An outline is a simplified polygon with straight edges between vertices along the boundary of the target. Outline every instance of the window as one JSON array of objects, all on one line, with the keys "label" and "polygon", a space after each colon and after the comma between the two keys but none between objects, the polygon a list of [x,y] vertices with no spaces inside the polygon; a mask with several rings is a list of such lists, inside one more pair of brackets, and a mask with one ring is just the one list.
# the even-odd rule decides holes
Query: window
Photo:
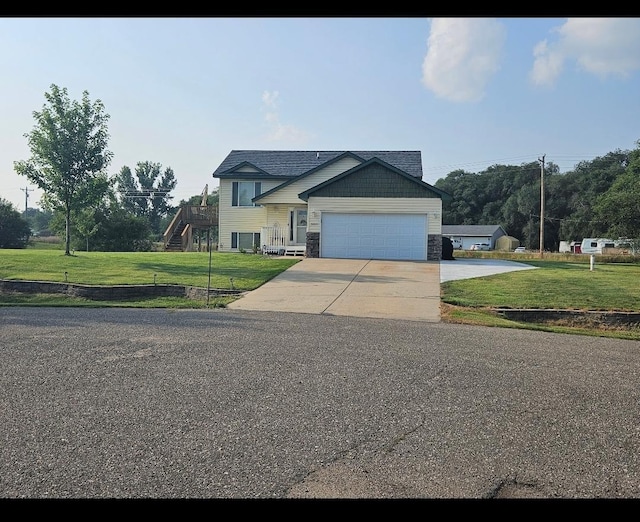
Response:
[{"label": "window", "polygon": [[255,206],[251,199],[261,194],[261,182],[232,182],[232,206]]},{"label": "window", "polygon": [[256,248],[260,247],[260,233],[246,233],[232,232],[231,237],[231,249],[253,250],[255,245]]}]

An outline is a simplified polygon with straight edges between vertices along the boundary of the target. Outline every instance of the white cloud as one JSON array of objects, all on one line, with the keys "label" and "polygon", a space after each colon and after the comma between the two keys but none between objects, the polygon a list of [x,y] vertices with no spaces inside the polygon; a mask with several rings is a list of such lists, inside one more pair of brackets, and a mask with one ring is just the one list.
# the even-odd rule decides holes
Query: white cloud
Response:
[{"label": "white cloud", "polygon": [[494,18],[434,18],[431,22],[431,28],[428,40],[428,49],[422,67],[422,83],[438,96],[456,102],[478,101],[483,97],[486,86],[493,74],[499,69],[506,33],[504,26]]},{"label": "white cloud", "polygon": [[554,83],[562,71],[564,61],[574,61],[579,68],[589,73],[604,77],[610,75],[626,76],[640,68],[640,18],[570,18],[561,26],[554,29],[558,36],[557,40],[551,43],[546,40],[536,45],[534,49],[534,62],[530,77],[534,84],[548,86]]},{"label": "white cloud", "polygon": [[307,141],[309,137],[308,133],[291,124],[284,124],[280,122],[280,118],[277,109],[277,100],[279,96],[279,91],[264,91],[262,95],[262,100],[266,110],[265,115],[265,119],[268,129],[267,139],[270,141],[275,141],[293,143],[302,143]]},{"label": "white cloud", "polygon": [[279,91],[267,92],[269,91],[264,91],[262,97],[264,104],[268,107],[276,108],[276,101],[279,95]]},{"label": "white cloud", "polygon": [[550,47],[546,39],[536,45],[534,51],[535,61],[530,76],[533,82],[539,85],[551,85],[555,80],[562,70],[564,59],[563,53]]}]

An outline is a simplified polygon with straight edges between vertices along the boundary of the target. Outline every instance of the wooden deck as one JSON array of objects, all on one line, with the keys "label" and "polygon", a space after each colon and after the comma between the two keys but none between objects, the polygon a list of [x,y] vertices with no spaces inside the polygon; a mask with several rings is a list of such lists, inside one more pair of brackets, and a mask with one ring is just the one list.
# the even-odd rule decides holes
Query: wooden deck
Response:
[{"label": "wooden deck", "polygon": [[164,234],[163,238],[165,251],[190,251],[193,247],[192,235],[194,230],[204,230],[218,225],[218,206],[205,206],[182,205],[174,217]]}]

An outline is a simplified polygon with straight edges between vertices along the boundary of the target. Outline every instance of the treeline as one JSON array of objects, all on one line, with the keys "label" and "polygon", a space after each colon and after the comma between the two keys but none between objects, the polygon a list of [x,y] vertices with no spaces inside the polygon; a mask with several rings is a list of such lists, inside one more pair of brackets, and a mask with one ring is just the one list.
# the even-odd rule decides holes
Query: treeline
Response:
[{"label": "treeline", "polygon": [[[129,185],[125,198],[123,187],[116,185],[120,190],[110,190],[107,195],[99,204],[72,212],[70,248],[77,251],[149,251],[154,249],[154,244],[162,240],[162,236],[170,222],[181,205],[201,205],[203,195],[195,195],[186,200],[181,200],[176,207],[168,204],[169,193],[164,194],[163,203],[154,205],[153,198],[159,197],[151,194],[145,195],[143,189],[136,192]],[[25,212],[20,212],[8,201],[0,197],[0,248],[25,248],[29,242],[40,237],[56,236],[62,239],[67,231],[63,212],[29,207]],[[207,196],[207,205],[218,205],[217,190]]]},{"label": "treeline", "polygon": [[561,173],[555,163],[538,161],[519,165],[494,165],[479,173],[457,170],[438,180],[434,186],[450,194],[452,199],[443,203],[443,224],[501,225],[508,234],[518,239],[526,248],[537,249],[540,244],[541,179],[544,171],[544,249],[557,252],[560,241],[578,241],[585,237],[606,237],[614,239],[621,237],[637,240],[640,236],[640,140],[636,149],[624,151],[618,150],[592,160],[578,163],[572,171]]}]

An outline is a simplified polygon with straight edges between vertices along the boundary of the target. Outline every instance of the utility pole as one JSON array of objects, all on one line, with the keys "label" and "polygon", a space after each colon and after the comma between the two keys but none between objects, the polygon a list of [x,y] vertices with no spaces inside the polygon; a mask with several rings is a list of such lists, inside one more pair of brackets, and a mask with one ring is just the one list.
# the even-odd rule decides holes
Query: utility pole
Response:
[{"label": "utility pole", "polygon": [[29,195],[28,193],[31,191],[33,191],[33,189],[28,189],[30,188],[26,187],[22,189],[21,190],[25,192],[25,217],[27,212],[27,207]]},{"label": "utility pole", "polygon": [[543,157],[538,159],[541,165],[541,186],[540,219],[540,258],[544,257],[543,256],[544,248],[544,203],[545,199],[544,188],[544,167],[545,155],[541,155]]}]

